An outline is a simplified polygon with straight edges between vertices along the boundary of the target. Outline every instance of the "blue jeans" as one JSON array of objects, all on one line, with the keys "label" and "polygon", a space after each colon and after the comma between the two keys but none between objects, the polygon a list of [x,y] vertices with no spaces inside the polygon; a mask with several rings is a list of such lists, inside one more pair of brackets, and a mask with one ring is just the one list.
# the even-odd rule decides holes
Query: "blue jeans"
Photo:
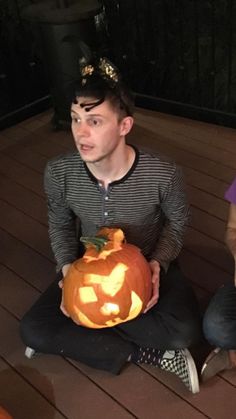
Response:
[{"label": "blue jeans", "polygon": [[236,288],[233,283],[229,283],[219,288],[219,289],[216,293],[211,300],[207,309],[204,316],[203,323],[203,328],[204,334],[208,342],[214,346],[226,349],[236,349]]}]

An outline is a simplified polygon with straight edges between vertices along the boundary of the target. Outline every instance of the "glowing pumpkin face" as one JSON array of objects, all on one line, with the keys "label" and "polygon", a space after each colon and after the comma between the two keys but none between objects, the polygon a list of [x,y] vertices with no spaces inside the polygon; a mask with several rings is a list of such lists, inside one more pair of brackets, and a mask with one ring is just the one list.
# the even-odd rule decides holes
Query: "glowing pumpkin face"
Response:
[{"label": "glowing pumpkin face", "polygon": [[140,314],[145,308],[151,296],[151,271],[148,263],[141,253],[139,248],[133,245],[124,242],[124,235],[121,229],[102,228],[95,238],[80,238],[86,244],[86,251],[83,257],[75,261],[71,266],[64,280],[63,294],[64,300],[64,305],[69,315],[75,322],[81,325],[92,328],[98,328],[111,327],[134,318]]}]

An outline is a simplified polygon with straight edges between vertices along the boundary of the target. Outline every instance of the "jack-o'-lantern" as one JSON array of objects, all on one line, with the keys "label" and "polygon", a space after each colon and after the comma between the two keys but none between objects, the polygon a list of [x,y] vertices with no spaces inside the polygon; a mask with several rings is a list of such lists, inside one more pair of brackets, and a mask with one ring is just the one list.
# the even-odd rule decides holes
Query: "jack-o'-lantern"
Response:
[{"label": "jack-o'-lantern", "polygon": [[86,250],[82,258],[75,261],[71,266],[64,280],[63,292],[64,306],[69,315],[75,323],[91,328],[100,328],[111,327],[123,322],[129,321],[139,315],[145,308],[151,296],[151,270],[148,263],[138,247],[125,242],[124,234],[122,230],[117,228],[102,228],[94,238],[82,237],[81,241],[85,244]]}]

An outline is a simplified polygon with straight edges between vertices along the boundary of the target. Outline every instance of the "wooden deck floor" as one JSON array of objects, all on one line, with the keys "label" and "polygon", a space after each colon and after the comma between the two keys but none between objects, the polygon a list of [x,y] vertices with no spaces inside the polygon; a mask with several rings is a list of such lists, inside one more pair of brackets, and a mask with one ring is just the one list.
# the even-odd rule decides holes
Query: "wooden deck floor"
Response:
[{"label": "wooden deck floor", "polygon": [[[50,112],[46,112],[0,133],[0,343],[0,404],[9,410],[15,419],[95,419],[129,419],[133,418],[148,419],[201,419],[205,418],[232,419],[236,417],[236,371],[221,374],[210,382],[202,386],[199,394],[191,395],[176,378],[155,368],[130,365],[117,377],[56,356],[39,356],[30,361],[24,357],[24,347],[19,336],[19,319],[54,278],[55,266],[48,239],[46,207],[42,183],[42,175],[45,164],[48,159],[73,147],[72,135],[67,132],[53,132],[50,125]],[[128,139],[133,143],[165,154],[178,162],[183,167],[187,181],[189,198],[192,205],[192,221],[187,233],[185,245],[180,259],[182,268],[193,285],[204,307],[216,287],[224,282],[232,280],[233,268],[232,260],[223,243],[228,204],[224,200],[224,192],[236,173],[236,130],[138,109],[136,127]],[[196,349],[196,357],[200,363],[205,350],[203,346]]]}]

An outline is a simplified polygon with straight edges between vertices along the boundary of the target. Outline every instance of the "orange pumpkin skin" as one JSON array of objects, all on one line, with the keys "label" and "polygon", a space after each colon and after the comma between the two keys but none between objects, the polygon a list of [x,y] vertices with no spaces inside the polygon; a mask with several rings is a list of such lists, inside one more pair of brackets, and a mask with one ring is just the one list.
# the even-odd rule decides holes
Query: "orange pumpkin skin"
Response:
[{"label": "orange pumpkin skin", "polygon": [[75,261],[71,266],[64,280],[63,292],[64,306],[70,316],[75,323],[91,328],[99,328],[112,327],[118,324],[132,319],[138,316],[145,308],[151,297],[152,288],[151,283],[151,268],[138,247],[124,242],[124,235],[121,229],[102,228],[95,238],[107,238],[106,244],[99,250],[92,244],[86,244],[86,251],[83,257]]},{"label": "orange pumpkin skin", "polygon": [[0,419],[13,419],[11,415],[10,417],[10,415],[9,412],[8,414],[6,410],[1,407],[0,408]]}]

